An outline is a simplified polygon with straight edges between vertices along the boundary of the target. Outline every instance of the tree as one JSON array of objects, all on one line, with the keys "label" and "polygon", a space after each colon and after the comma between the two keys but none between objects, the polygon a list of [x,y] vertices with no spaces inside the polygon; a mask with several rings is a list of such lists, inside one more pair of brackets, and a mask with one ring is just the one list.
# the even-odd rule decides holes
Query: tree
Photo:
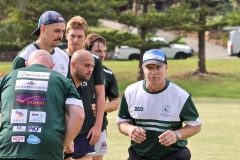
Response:
[{"label": "tree", "polygon": [[141,38],[141,40],[136,41],[132,43],[131,44],[132,47],[138,47],[140,50],[140,56],[138,68],[138,75],[137,79],[140,80],[144,78],[143,72],[142,69],[142,60],[144,52],[152,48],[159,48],[162,46],[159,44],[155,43],[152,41],[146,41],[147,30],[148,31],[154,28],[160,28],[164,27],[167,21],[167,16],[163,13],[156,13],[156,11],[152,12],[148,12],[148,8],[150,7],[150,4],[154,4],[153,3],[158,0],[135,0],[134,3],[137,3],[142,5],[142,13],[137,13],[139,14],[135,15],[136,11],[132,12],[133,11],[126,12],[120,15],[118,14],[112,15],[106,18],[108,18],[113,20],[117,20],[120,23],[127,24],[125,25],[136,27],[140,30],[139,34]]},{"label": "tree", "polygon": [[[191,8],[191,4],[189,3],[179,3],[175,5],[171,6],[171,8],[170,9],[166,11],[166,13],[169,17],[170,21],[168,21],[168,25],[169,26],[164,29],[171,30],[183,30],[189,32],[190,32],[194,31],[198,33],[198,60],[197,69],[194,73],[194,75],[199,75],[206,74],[208,73],[206,69],[205,58],[205,31],[208,31],[223,26],[223,22],[222,24],[221,21],[215,21],[208,16],[218,9],[222,7],[219,5],[215,7],[209,7],[206,0],[198,0],[198,7],[196,8]],[[208,1],[209,4],[212,1]]]}]

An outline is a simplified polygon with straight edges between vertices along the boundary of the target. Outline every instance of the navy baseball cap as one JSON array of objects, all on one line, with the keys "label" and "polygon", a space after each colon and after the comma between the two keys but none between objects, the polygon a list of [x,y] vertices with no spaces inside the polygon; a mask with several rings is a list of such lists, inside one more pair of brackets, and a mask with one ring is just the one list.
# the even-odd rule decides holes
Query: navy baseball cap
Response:
[{"label": "navy baseball cap", "polygon": [[47,11],[43,13],[39,19],[38,26],[38,28],[31,34],[34,35],[40,35],[40,29],[41,25],[47,25],[55,23],[66,23],[66,22],[62,15],[55,11]]},{"label": "navy baseball cap", "polygon": [[164,66],[162,65],[167,64],[167,59],[165,53],[163,51],[156,49],[153,49],[146,51],[143,56],[143,63],[142,65],[144,66],[150,64],[155,64],[159,66]]}]

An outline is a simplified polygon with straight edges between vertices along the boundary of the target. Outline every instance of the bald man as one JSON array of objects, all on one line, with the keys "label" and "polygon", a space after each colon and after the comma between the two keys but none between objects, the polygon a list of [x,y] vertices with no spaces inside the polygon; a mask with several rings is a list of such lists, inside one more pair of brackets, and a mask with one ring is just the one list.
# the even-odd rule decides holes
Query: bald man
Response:
[{"label": "bald man", "polygon": [[[3,108],[2,109],[0,129],[0,159],[63,159],[63,152],[69,144],[76,136],[80,131],[84,118],[84,111],[82,101],[75,87],[71,81],[58,72],[51,70],[54,66],[52,58],[48,51],[41,50],[37,50],[32,52],[26,64],[27,67],[15,70],[3,77],[0,83],[0,101],[2,101]],[[69,116],[68,122],[65,126],[65,115]]]},{"label": "bald man", "polygon": [[87,81],[89,80],[91,76],[95,65],[93,56],[92,55],[90,52],[82,49],[75,52],[74,53],[71,59],[71,65],[70,70],[72,78],[76,87],[78,88],[81,84],[83,81]]},{"label": "bald man", "polygon": [[[82,49],[81,50],[77,50],[72,56],[71,61],[71,67],[70,71],[73,82],[75,85],[80,96],[82,95],[82,85],[81,87],[82,82],[87,81],[90,79],[95,65],[93,56],[92,55],[90,52]],[[73,145],[76,143],[77,145],[79,140],[80,142],[82,138],[83,139],[86,139],[86,136],[82,136],[78,135],[74,141],[74,143],[71,143],[67,149],[65,153],[65,158],[66,160],[70,160],[73,155],[73,152],[77,149],[78,151],[78,148],[75,149]],[[88,118],[89,118],[89,116],[85,117]],[[86,110],[88,110],[87,107]],[[65,118],[68,119],[68,117]],[[84,151],[83,149],[82,151]]]}]

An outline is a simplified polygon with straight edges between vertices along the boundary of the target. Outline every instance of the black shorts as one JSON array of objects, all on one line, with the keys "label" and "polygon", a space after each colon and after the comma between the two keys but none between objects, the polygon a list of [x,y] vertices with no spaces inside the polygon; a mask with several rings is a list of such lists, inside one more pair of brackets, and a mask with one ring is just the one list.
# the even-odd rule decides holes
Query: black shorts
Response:
[{"label": "black shorts", "polygon": [[74,153],[68,154],[64,154],[64,158],[72,157],[73,159],[77,159],[83,157],[88,154],[94,154],[95,152],[95,146],[91,146],[89,143],[91,139],[91,138],[90,136],[87,140],[87,134],[82,134],[84,135],[78,135],[74,140]]},{"label": "black shorts", "polygon": [[[157,160],[190,160],[191,156],[191,154],[188,148],[186,147],[184,148],[172,153],[166,157],[162,159],[154,159]],[[129,153],[129,158],[126,160],[149,160],[149,159],[141,157],[142,156],[139,156],[133,148],[129,147],[128,151]]]}]

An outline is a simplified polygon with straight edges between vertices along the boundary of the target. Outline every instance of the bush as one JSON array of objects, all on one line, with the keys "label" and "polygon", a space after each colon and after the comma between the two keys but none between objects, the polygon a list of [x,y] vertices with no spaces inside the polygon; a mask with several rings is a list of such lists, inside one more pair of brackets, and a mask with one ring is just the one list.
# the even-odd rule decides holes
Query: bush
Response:
[{"label": "bush", "polygon": [[8,42],[0,42],[0,52],[5,52],[5,51],[9,52],[10,50],[10,52],[15,51],[20,51],[29,44],[33,42],[32,41],[30,42],[25,42],[20,44],[18,43],[19,44]]},{"label": "bush", "polygon": [[0,52],[7,51],[19,51],[20,49],[20,47],[14,44],[10,43],[0,43]]}]

